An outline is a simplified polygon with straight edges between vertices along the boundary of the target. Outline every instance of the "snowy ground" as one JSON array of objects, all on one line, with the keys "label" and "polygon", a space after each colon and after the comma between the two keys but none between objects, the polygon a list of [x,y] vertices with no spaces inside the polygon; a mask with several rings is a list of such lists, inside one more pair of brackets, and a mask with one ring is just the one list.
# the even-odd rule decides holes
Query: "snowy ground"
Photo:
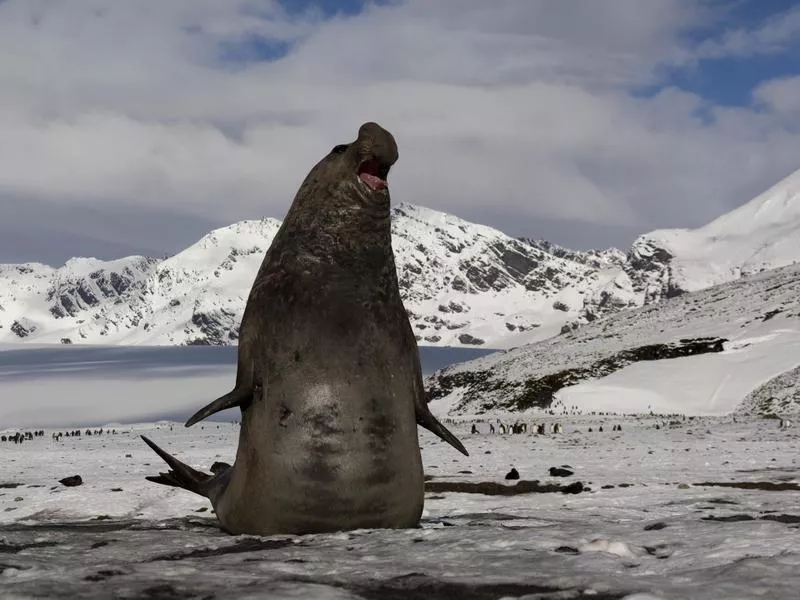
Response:
[{"label": "snowy ground", "polygon": [[796,328],[771,331],[765,334],[741,338],[727,343],[724,352],[657,361],[645,361],[633,364],[602,378],[563,388],[556,396],[563,406],[586,412],[595,411],[676,413],[698,415],[724,415],[735,411],[748,392],[774,377],[791,370],[800,363],[800,330]]},{"label": "snowy ground", "polygon": [[[800,429],[779,430],[773,420],[702,417],[655,429],[665,421],[656,417],[564,417],[565,434],[554,436],[469,434],[469,422],[452,425],[472,455],[466,458],[421,430],[424,465],[432,487],[491,481],[506,485],[503,475],[515,466],[523,479],[565,484],[578,480],[592,490],[573,495],[554,493],[491,495],[453,491],[428,491],[421,529],[391,531],[366,530],[329,535],[256,537],[227,535],[219,531],[206,499],[148,482],[143,477],[164,467],[138,437],[143,432],[187,463],[207,470],[214,460],[233,460],[238,432],[236,424],[208,423],[189,429],[167,423],[117,427],[121,434],[51,440],[50,433],[20,445],[0,444],[0,597],[22,598],[41,596],[71,598],[238,598],[427,599],[566,598],[794,598],[800,588]],[[575,475],[563,479],[550,477],[547,468],[567,464]],[[58,479],[80,473],[84,485],[66,488]],[[703,485],[722,482],[755,489]],[[622,432],[609,431],[621,422]],[[476,423],[483,433],[489,424]]]}]

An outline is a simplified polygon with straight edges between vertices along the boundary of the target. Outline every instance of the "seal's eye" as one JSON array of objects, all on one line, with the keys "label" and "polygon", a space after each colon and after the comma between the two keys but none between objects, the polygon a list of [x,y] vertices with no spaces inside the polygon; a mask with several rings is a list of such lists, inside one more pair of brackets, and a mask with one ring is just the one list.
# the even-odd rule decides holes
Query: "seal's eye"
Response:
[{"label": "seal's eye", "polygon": [[347,149],[349,145],[343,144],[334,147],[331,152],[335,154],[340,154],[344,153]]}]

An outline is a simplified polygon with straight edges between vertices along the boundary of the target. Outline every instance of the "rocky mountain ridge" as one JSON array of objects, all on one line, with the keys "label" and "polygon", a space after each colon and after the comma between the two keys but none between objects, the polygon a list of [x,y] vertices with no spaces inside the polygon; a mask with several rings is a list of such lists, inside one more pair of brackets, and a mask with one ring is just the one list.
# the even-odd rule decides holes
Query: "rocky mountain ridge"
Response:
[{"label": "rocky mountain ridge", "polygon": [[[244,221],[213,231],[182,252],[163,260],[134,256],[108,262],[85,258],[71,259],[59,269],[40,264],[0,265],[0,342],[124,344],[236,344],[240,319],[252,280],[281,222],[273,219]],[[599,284],[601,269],[617,268],[620,252],[576,254],[561,257],[536,244],[512,238],[493,228],[469,223],[454,216],[413,205],[399,204],[392,212],[393,244],[402,296],[420,344],[445,346],[482,345],[500,348],[521,332],[537,338],[556,334],[564,322],[578,317],[583,307],[583,297]]]}]

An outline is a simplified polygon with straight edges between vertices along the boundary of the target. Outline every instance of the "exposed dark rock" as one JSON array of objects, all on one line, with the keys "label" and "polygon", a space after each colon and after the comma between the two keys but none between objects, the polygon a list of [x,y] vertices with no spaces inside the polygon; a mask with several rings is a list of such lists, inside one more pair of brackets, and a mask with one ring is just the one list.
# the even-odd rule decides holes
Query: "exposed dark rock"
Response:
[{"label": "exposed dark rock", "polygon": [[638,361],[661,360],[710,353],[722,352],[727,338],[706,338],[685,339],[672,343],[647,345],[620,351],[598,360],[588,366],[569,369],[522,381],[506,381],[496,379],[491,371],[455,372],[445,369],[428,380],[429,386],[425,393],[428,401],[443,397],[457,388],[468,388],[467,401],[471,398],[479,398],[484,392],[502,392],[507,399],[501,404],[496,404],[492,401],[477,406],[479,412],[499,407],[510,410],[523,410],[536,407],[546,409],[550,407],[556,393],[563,388],[586,380],[601,378]]},{"label": "exposed dark rock", "polygon": [[769,482],[702,482],[693,484],[700,487],[723,487],[745,489],[750,490],[773,491],[800,491],[800,484],[788,482],[777,483]]},{"label": "exposed dark rock", "polygon": [[600,250],[578,251],[566,248],[552,242],[545,240],[531,240],[526,238],[522,238],[523,241],[536,247],[551,255],[589,266],[595,269],[603,268],[609,265],[616,265],[621,266],[625,264],[626,257],[623,252],[614,248],[610,248],[606,250]]},{"label": "exposed dark rock", "polygon": [[73,475],[75,476],[70,476],[59,480],[59,483],[67,487],[73,487],[82,485],[83,481],[80,475]]},{"label": "exposed dark rock", "polygon": [[104,581],[114,576],[123,575],[127,572],[117,569],[102,569],[91,575],[84,577],[84,581],[92,581],[96,582],[100,581]]},{"label": "exposed dark rock", "polygon": [[13,544],[0,540],[0,554],[16,554],[23,550],[34,548],[39,548],[52,547],[58,545],[56,542],[48,541],[44,541],[32,542],[24,544]]},{"label": "exposed dark rock", "polygon": [[485,341],[479,338],[477,338],[469,334],[464,333],[458,336],[459,341],[463,344],[476,345],[481,345],[485,343]]},{"label": "exposed dark rock", "polygon": [[171,600],[198,599],[206,597],[206,595],[179,589],[172,585],[165,583],[145,588],[138,597],[144,600]]},{"label": "exposed dark rock", "polygon": [[[226,345],[230,343],[230,339],[234,339],[238,338],[238,328],[234,327],[234,322],[236,319],[236,314],[223,308],[212,313],[196,312],[191,316],[191,323],[199,329],[201,336],[188,341],[186,345]],[[230,338],[235,330],[235,338]]]},{"label": "exposed dark rock", "polygon": [[[569,591],[542,585],[514,583],[497,583],[440,581],[421,573],[413,573],[388,580],[355,587],[354,591],[365,600],[410,600],[414,599],[437,600],[495,600],[499,598],[529,596],[544,597],[545,593],[550,597],[572,597]],[[621,598],[624,594],[612,594],[602,593],[591,596],[595,600],[609,600]]]},{"label": "exposed dark rock", "polygon": [[461,313],[464,309],[463,306],[453,301],[451,301],[448,308],[453,312],[457,313]]},{"label": "exposed dark rock", "polygon": [[10,328],[11,331],[20,338],[24,338],[28,336],[37,329],[35,326],[29,323],[24,324],[19,321],[14,321]]},{"label": "exposed dark rock", "polygon": [[98,305],[99,301],[93,291],[88,286],[86,282],[81,282],[78,286],[76,290],[77,295],[83,302],[84,306],[92,307]]},{"label": "exposed dark rock", "polygon": [[780,514],[769,514],[759,517],[763,520],[768,520],[786,524],[800,524],[800,515]]},{"label": "exposed dark rock", "polygon": [[560,492],[566,494],[578,494],[584,491],[591,491],[580,482],[575,482],[565,486],[561,486]]},{"label": "exposed dark rock", "polygon": [[439,493],[453,492],[508,496],[533,493],[552,493],[557,492],[571,494],[583,492],[585,488],[581,482],[576,482],[567,486],[563,486],[556,484],[541,484],[537,481],[520,480],[516,485],[506,485],[495,482],[481,482],[477,483],[446,481],[430,481],[425,484],[425,492]]},{"label": "exposed dark rock", "polygon": [[549,474],[554,477],[568,477],[574,475],[573,471],[564,468],[554,467],[549,467]]},{"label": "exposed dark rock", "polygon": [[468,288],[467,284],[460,276],[456,276],[451,283],[451,287],[455,290],[461,292],[467,292]]},{"label": "exposed dark rock", "polygon": [[225,555],[278,549],[294,545],[292,539],[272,539],[266,540],[250,538],[242,539],[231,545],[214,548],[204,548],[183,552],[179,552],[157,556],[148,560],[148,562],[165,561],[178,561],[190,558],[203,558],[221,556]]},{"label": "exposed dark rock", "polygon": [[518,472],[516,468],[512,468],[505,476],[506,481],[507,480],[519,480],[520,478],[519,472]]},{"label": "exposed dark rock", "polygon": [[702,520],[708,521],[727,522],[735,522],[750,521],[757,520],[753,516],[745,514],[737,514],[731,515],[718,517],[713,515],[702,517]]}]

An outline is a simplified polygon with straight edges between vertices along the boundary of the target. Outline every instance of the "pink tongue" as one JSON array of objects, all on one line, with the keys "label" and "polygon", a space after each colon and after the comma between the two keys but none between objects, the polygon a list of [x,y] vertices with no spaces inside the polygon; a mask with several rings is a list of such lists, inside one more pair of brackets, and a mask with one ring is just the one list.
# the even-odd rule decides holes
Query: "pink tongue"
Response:
[{"label": "pink tongue", "polygon": [[378,177],[371,174],[365,172],[358,175],[371,189],[376,190],[383,189],[387,188],[387,183],[382,179]]}]

